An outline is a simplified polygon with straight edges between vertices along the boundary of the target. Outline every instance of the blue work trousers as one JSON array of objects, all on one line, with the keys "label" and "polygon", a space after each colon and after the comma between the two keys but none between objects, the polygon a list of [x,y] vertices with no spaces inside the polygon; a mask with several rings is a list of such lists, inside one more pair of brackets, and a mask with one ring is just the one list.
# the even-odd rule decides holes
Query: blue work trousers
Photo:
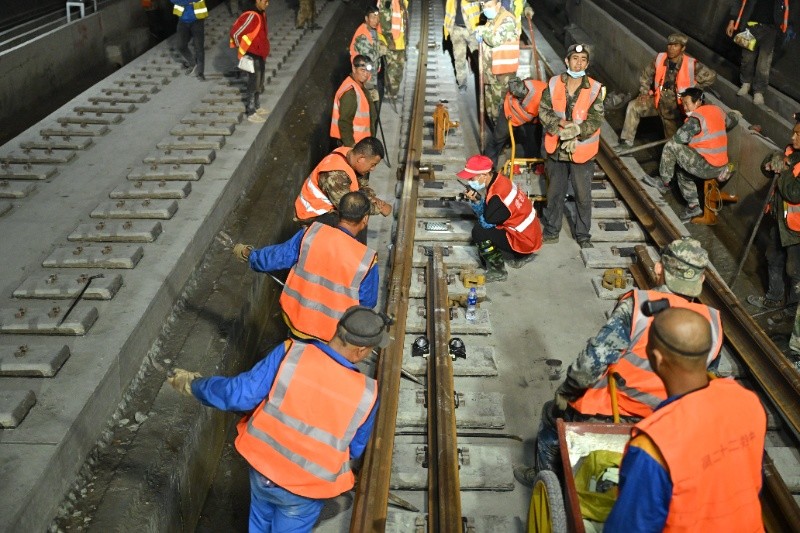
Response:
[{"label": "blue work trousers", "polygon": [[255,470],[250,467],[251,505],[249,519],[249,533],[300,533],[311,532],[319,516],[324,505],[324,500],[307,498],[292,493],[276,485]]}]

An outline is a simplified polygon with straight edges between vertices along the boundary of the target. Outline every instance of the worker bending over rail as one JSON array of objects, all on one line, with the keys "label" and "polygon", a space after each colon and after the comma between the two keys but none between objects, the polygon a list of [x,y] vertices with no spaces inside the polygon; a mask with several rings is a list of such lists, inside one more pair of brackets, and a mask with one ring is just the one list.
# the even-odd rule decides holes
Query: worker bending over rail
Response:
[{"label": "worker bending over rail", "polygon": [[652,322],[646,352],[650,367],[663,383],[669,397],[658,405],[655,412],[635,425],[621,465],[619,496],[605,524],[604,531],[632,533],[659,531],[764,531],[759,494],[762,484],[762,466],[766,429],[766,414],[757,396],[731,379],[709,379],[706,369],[707,355],[715,340],[706,318],[690,309],[666,309],[656,315]]},{"label": "worker bending over rail", "polygon": [[196,398],[204,405],[227,411],[247,413],[238,424],[235,446],[250,466],[251,502],[249,524],[249,532],[310,532],[317,520],[326,499],[335,497],[353,488],[355,479],[349,463],[362,455],[371,434],[378,403],[378,389],[376,381],[360,373],[355,365],[369,355],[374,347],[388,345],[387,318],[370,309],[356,306],[347,310],[338,322],[335,335],[329,342],[288,340],[276,347],[249,371],[230,378],[218,376],[205,378],[194,372],[177,368],[167,380],[179,393]]}]

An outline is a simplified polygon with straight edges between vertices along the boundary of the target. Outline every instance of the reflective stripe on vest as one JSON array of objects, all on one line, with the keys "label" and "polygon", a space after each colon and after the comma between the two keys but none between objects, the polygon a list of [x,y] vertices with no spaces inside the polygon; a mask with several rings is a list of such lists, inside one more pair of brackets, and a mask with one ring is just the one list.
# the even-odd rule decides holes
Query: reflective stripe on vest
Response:
[{"label": "reflective stripe on vest", "polygon": [[353,121],[353,136],[356,143],[363,139],[371,135],[371,121],[369,103],[368,98],[361,85],[349,75],[343,82],[335,94],[333,106],[331,125],[329,135],[334,138],[341,139],[341,134],[339,125],[340,115],[340,99],[350,89],[354,90],[357,98],[357,109]]},{"label": "reflective stripe on vest", "polygon": [[[249,11],[241,16],[248,15],[248,16],[238,27],[235,32],[232,33],[230,40],[230,47],[232,48],[236,47],[236,42],[239,42],[237,54],[238,59],[240,59],[244,56],[261,29],[262,20],[258,13],[251,11]],[[257,24],[254,30],[246,34],[243,34],[244,30],[251,22],[253,17],[257,17]]]},{"label": "reflective stripe on vest", "polygon": [[391,33],[395,49],[396,50],[405,50],[403,19],[403,11],[400,5],[400,0],[392,0],[391,5]]},{"label": "reflective stripe on vest", "polygon": [[[784,201],[784,213],[786,226],[793,231],[800,232],[800,204],[794,204]],[[784,153],[784,161],[788,166],[789,162],[789,158],[794,152],[792,145],[788,145]],[[800,161],[791,168],[792,173],[795,178],[800,178]]]},{"label": "reflective stripe on vest", "polygon": [[496,227],[505,231],[508,242],[512,249],[518,253],[527,254],[537,251],[541,245],[541,226],[537,221],[534,225],[536,217],[536,212],[525,191],[519,189],[517,185],[506,177],[498,174],[491,184],[487,192],[486,200],[487,204],[493,197],[497,196],[509,210],[510,214],[508,218]]},{"label": "reflective stripe on vest", "polygon": [[173,7],[173,12],[172,10],[173,15],[180,16],[182,15],[185,9],[185,7],[180,5],[174,4]]},{"label": "reflective stripe on vest", "polygon": [[527,79],[524,82],[528,90],[527,94],[521,102],[510,93],[506,93],[504,101],[504,112],[514,128],[531,122],[538,116],[541,97],[547,85],[547,83],[539,80]]},{"label": "reflective stripe on vest", "polygon": [[356,173],[347,161],[346,156],[352,148],[346,147],[340,147],[329,154],[315,167],[305,181],[295,202],[295,215],[300,220],[307,220],[324,214],[334,210],[334,206],[326,195],[321,189],[319,183],[319,176],[321,172],[344,171],[350,178],[350,192],[359,190]]},{"label": "reflective stripe on vest", "polygon": [[353,486],[353,476],[350,470],[348,447],[358,429],[367,418],[377,399],[377,382],[353,370],[343,366],[313,344],[292,342],[279,368],[271,392],[246,421],[239,422],[236,448],[255,469],[286,490],[310,498],[335,497]]},{"label": "reflective stripe on vest", "polygon": [[[567,98],[566,85],[561,79],[561,75],[550,78],[549,87],[553,112],[561,119],[570,120],[579,125],[586,120],[590,108],[600,93],[602,85],[594,79],[587,77],[590,84],[590,88],[582,88],[572,110],[572,116],[567,119],[566,114]],[[599,127],[591,136],[583,140],[578,140],[575,151],[571,155],[571,160],[576,163],[584,163],[596,155],[599,149],[600,135]],[[548,154],[555,154],[559,141],[558,136],[545,131],[545,148]]]},{"label": "reflective stripe on vest", "polygon": [[667,516],[663,531],[668,533],[687,532],[764,532],[759,495],[762,485],[762,466],[767,422],[766,415],[757,396],[730,379],[714,379],[705,387],[686,394],[661,408],[635,425],[631,432],[632,437],[645,433],[661,453],[672,487]]},{"label": "reflective stripe on vest", "polygon": [[298,261],[290,271],[280,298],[280,304],[292,328],[305,335],[327,341],[333,338],[338,321],[347,309],[360,303],[359,296],[360,286],[376,259],[376,253],[340,229],[315,222],[308,229],[302,239]]},{"label": "reflective stripe on vest", "polygon": [[[634,289],[621,298],[633,297],[633,309],[629,345],[615,365],[615,372],[621,379],[617,379],[617,396],[620,414],[624,416],[643,417],[648,416],[667,396],[663,383],[653,371],[647,358],[646,349],[652,317],[647,317],[641,313],[641,305],[648,300],[667,299],[671,307],[686,308],[703,315],[711,325],[711,348],[706,362],[707,366],[717,357],[722,345],[723,335],[720,313],[715,309],[698,303],[691,302],[676,294]],[[612,415],[610,395],[608,391],[608,370],[599,381],[587,390],[583,396],[570,404],[579,412],[589,415]]]},{"label": "reflective stripe on vest", "polygon": [[[516,74],[519,64],[519,41],[516,37],[514,40],[508,41],[491,48],[491,73],[495,75],[512,74]],[[495,28],[501,26],[504,19],[509,18],[513,19],[513,15],[507,11],[503,10],[494,23]]]},{"label": "reflective stripe on vest", "polygon": [[[676,75],[675,82],[675,90],[676,96],[687,88],[696,86],[695,76],[696,59],[684,54],[680,67]],[[667,70],[667,54],[663,52],[656,56],[655,64],[654,85],[655,90],[654,99],[654,107],[658,107],[664,82],[666,78]],[[677,97],[678,103],[682,100]]]},{"label": "reflective stripe on vest", "polygon": [[478,25],[480,20],[481,10],[479,2],[465,2],[462,0],[447,0],[443,27],[445,39],[449,38],[450,33],[455,24],[455,9],[461,9],[467,30],[474,31]]},{"label": "reflective stripe on vest", "polygon": [[725,127],[725,114],[719,107],[710,105],[702,105],[695,109],[687,119],[696,118],[700,123],[701,131],[691,139],[688,145],[701,155],[709,164],[715,167],[720,167],[728,163],[727,146],[727,135]]},{"label": "reflective stripe on vest", "polygon": [[[782,6],[783,16],[779,27],[783,34],[788,30],[789,8],[789,0],[782,0]],[[747,0],[742,0],[738,14],[736,19],[734,23],[734,30],[738,29],[740,25],[743,13]]]},{"label": "reflective stripe on vest", "polygon": [[193,9],[194,9],[194,13],[197,19],[204,19],[208,17],[208,10],[204,0],[199,0],[199,1],[192,3]]}]

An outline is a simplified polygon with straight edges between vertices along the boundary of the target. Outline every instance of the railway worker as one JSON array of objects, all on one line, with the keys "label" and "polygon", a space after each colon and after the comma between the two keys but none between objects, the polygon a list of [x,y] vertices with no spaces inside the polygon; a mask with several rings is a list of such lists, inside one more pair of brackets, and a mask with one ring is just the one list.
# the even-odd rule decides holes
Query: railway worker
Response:
[{"label": "railway worker", "polygon": [[[204,72],[204,21],[208,16],[208,10],[204,0],[171,0],[173,4],[173,14],[179,17],[176,31],[178,51],[184,59],[188,75],[194,75],[201,81],[205,81]],[[193,43],[194,56],[189,52],[188,45],[190,39]]]},{"label": "railway worker", "polygon": [[337,209],[342,198],[346,193],[359,190],[367,195],[370,201],[370,214],[391,215],[392,206],[378,198],[362,178],[378,165],[384,156],[383,144],[376,137],[366,137],[358,142],[353,148],[343,147],[338,148],[321,160],[305,181],[295,202],[295,218],[303,224],[309,224],[315,221],[334,226],[338,223]]},{"label": "railway worker", "polygon": [[690,87],[697,87],[704,89],[711,86],[716,81],[716,72],[684,52],[689,38],[681,33],[674,33],[668,36],[666,51],[658,54],[653,62],[647,64],[640,77],[640,90],[637,98],[628,103],[625,119],[617,150],[632,147],[638,126],[642,117],[649,117],[658,115],[661,119],[666,139],[670,139],[678,129],[683,113],[681,109],[678,94]]},{"label": "railway worker", "polygon": [[[769,210],[773,216],[769,217],[768,240],[765,252],[768,269],[768,290],[764,296],[750,295],[746,298],[749,304],[766,309],[782,307],[784,298],[786,284],[784,278],[787,273],[789,280],[789,292],[785,305],[796,305],[800,299],[800,227],[800,121],[794,126],[791,142],[783,151],[777,151],[766,157],[762,164],[762,171],[767,178],[779,174]],[[800,348],[800,338],[793,333],[796,345]]]},{"label": "railway worker", "polygon": [[549,179],[547,194],[548,204],[543,217],[544,243],[557,243],[562,225],[565,200],[568,186],[571,182],[575,197],[577,216],[575,226],[575,237],[581,248],[591,248],[591,182],[594,170],[594,158],[598,152],[600,139],[600,128],[604,115],[605,88],[597,81],[586,75],[585,71],[589,64],[589,51],[585,44],[573,44],[568,48],[565,60],[567,71],[551,78],[540,102],[539,118],[542,123],[545,135],[544,145],[546,153],[545,169]]},{"label": "railway worker", "polygon": [[470,72],[469,59],[470,54],[479,46],[474,37],[474,33],[480,21],[481,9],[479,2],[470,0],[446,0],[445,13],[443,27],[444,40],[449,39],[451,44],[456,78],[460,93],[466,93],[468,80]]},{"label": "railway worker", "polygon": [[764,105],[764,94],[768,86],[770,72],[778,31],[786,35],[789,28],[790,17],[789,0],[742,0],[731,2],[730,19],[726,28],[726,35],[734,38],[734,33],[747,31],[755,41],[755,48],[742,48],[742,56],[740,66],[741,87],[737,94],[745,97],[752,88],[754,105]]},{"label": "railway worker", "polygon": [[[537,462],[539,469],[560,470],[558,443],[555,420],[559,418],[569,421],[597,420],[610,422],[612,418],[611,396],[608,390],[609,373],[616,380],[619,414],[628,421],[635,421],[647,416],[667,397],[667,392],[650,367],[645,350],[653,319],[642,312],[643,303],[666,299],[672,308],[686,308],[701,314],[711,325],[713,343],[706,354],[706,366],[717,360],[723,339],[721,319],[716,309],[691,301],[701,293],[708,256],[698,241],[688,237],[675,240],[665,247],[654,269],[658,285],[652,290],[635,289],[623,295],[606,323],[594,337],[590,338],[585,347],[568,369],[566,378],[556,391],[554,400],[544,404],[537,442]],[[514,474],[519,481],[530,486],[537,472],[532,468],[517,467]]]},{"label": "railway worker", "polygon": [[706,356],[714,338],[704,316],[687,309],[668,309],[657,314],[653,321],[646,351],[650,366],[663,383],[668,395],[654,413],[635,425],[621,465],[619,496],[603,528],[607,532],[698,531],[764,531],[759,494],[762,484],[762,467],[766,429],[766,414],[757,396],[731,379],[709,379],[706,369]]},{"label": "railway worker", "polygon": [[374,136],[378,117],[376,105],[365,84],[370,79],[371,73],[375,71],[374,65],[368,57],[361,55],[356,55],[352,64],[352,71],[339,87],[334,97],[330,133],[333,143],[337,146],[352,147],[364,138]]},{"label": "railway worker", "polygon": [[546,82],[529,78],[524,80],[514,76],[508,80],[508,89],[498,112],[498,118],[493,132],[493,136],[486,148],[486,154],[492,161],[494,166],[498,166],[498,159],[510,139],[508,126],[509,122],[515,129],[515,139],[518,132],[522,132],[521,138],[524,149],[524,157],[531,158],[541,158],[541,126],[538,119],[539,111],[539,104],[543,93],[547,86]]},{"label": "railway worker", "polygon": [[406,55],[407,14],[408,0],[379,0],[379,21],[382,35],[386,42],[386,49],[383,56],[385,62],[384,83],[387,95],[391,100],[395,99],[398,95],[405,67]]},{"label": "railway worker", "polygon": [[377,304],[379,281],[376,252],[357,240],[356,236],[367,228],[371,203],[362,192],[349,192],[342,197],[339,206],[339,222],[336,228],[316,222],[300,230],[286,242],[257,249],[250,245],[236,244],[233,249],[234,257],[248,264],[256,273],[290,269],[280,300],[283,316],[293,336],[302,339],[315,338],[328,342],[334,335],[337,322],[347,309],[354,305],[372,308]]},{"label": "railway worker", "polygon": [[379,77],[382,56],[387,52],[387,42],[381,31],[379,7],[373,4],[368,6],[365,16],[365,21],[356,30],[351,40],[350,49],[351,63],[355,64],[358,55],[368,58],[373,67],[364,83],[373,102],[379,102],[382,89],[379,85]]},{"label": "railway worker", "polygon": [[678,187],[688,206],[679,217],[681,221],[687,222],[703,213],[703,209],[700,203],[695,177],[705,180],[715,178],[722,183],[729,178],[727,132],[737,125],[741,112],[734,110],[726,114],[722,109],[712,104],[706,104],[703,90],[692,87],[680,93],[687,116],[684,123],[666,144],[663,150],[659,168],[660,179],[648,176],[643,180],[663,193],[668,191],[673,176],[677,177]]},{"label": "railway worker", "polygon": [[193,397],[204,405],[231,412],[247,412],[237,426],[236,449],[249,464],[251,497],[249,532],[310,532],[317,520],[326,499],[338,496],[354,487],[354,476],[349,463],[363,454],[373,428],[378,402],[376,381],[360,373],[356,364],[369,355],[375,346],[385,346],[389,341],[385,317],[365,307],[352,307],[346,311],[337,324],[335,336],[328,342],[288,340],[276,347],[247,372],[231,377],[216,376],[204,378],[197,373],[177,368],[167,380],[181,394]]},{"label": "railway worker", "polygon": [[253,60],[253,73],[247,71],[247,85],[245,95],[247,117],[250,122],[257,123],[265,123],[268,111],[260,105],[260,95],[264,89],[264,83],[265,61],[270,51],[270,43],[268,37],[268,28],[265,10],[270,0],[254,0],[253,4],[256,9],[244,11],[234,23],[230,31],[230,46],[238,48],[237,55],[239,60],[246,56]]},{"label": "railway worker", "polygon": [[[520,268],[525,264],[533,260],[541,246],[542,230],[534,208],[526,193],[506,177],[494,171],[491,159],[481,155],[474,155],[468,159],[464,169],[456,174],[459,179],[466,180],[470,188],[465,195],[479,220],[472,228],[472,241],[477,244],[479,255],[486,268],[486,282],[501,281],[508,277],[502,252],[513,257],[508,262],[512,268]],[[487,191],[483,200],[478,193],[483,190]]]},{"label": "railway worker", "polygon": [[299,4],[296,19],[296,28],[299,29],[305,28],[309,30],[316,30],[321,28],[315,21],[315,16],[316,12],[314,0],[299,0]]},{"label": "railway worker", "polygon": [[478,26],[475,30],[475,39],[481,44],[480,51],[482,55],[483,71],[483,80],[485,91],[485,113],[493,123],[497,122],[498,111],[506,91],[509,79],[516,75],[519,63],[519,34],[517,28],[517,19],[508,11],[502,7],[499,0],[488,0],[483,3],[483,13],[488,22],[482,26]]}]

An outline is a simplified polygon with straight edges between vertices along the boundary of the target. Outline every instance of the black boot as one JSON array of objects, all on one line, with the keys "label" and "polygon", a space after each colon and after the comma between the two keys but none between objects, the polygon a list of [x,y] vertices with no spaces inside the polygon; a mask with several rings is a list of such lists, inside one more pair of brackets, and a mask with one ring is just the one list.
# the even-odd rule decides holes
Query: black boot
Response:
[{"label": "black boot", "polygon": [[485,278],[486,282],[501,281],[507,279],[507,273],[501,253],[490,240],[486,240],[477,244],[479,255],[486,269]]}]

